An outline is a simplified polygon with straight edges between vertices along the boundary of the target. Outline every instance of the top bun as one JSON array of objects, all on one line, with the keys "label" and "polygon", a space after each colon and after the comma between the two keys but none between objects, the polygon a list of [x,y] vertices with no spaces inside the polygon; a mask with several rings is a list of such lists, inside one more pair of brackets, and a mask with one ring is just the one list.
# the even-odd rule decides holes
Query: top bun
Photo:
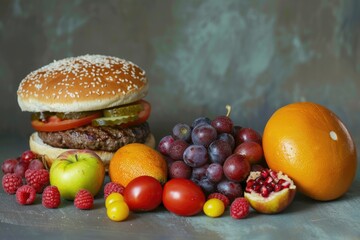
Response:
[{"label": "top bun", "polygon": [[49,111],[52,112],[74,112],[98,110],[130,103],[141,99],[147,94],[148,88],[148,82],[144,70],[133,63],[119,58],[100,55],[86,55],[82,56],[68,58],[51,63],[37,70],[32,72],[21,81],[17,92],[18,98],[18,102],[22,111],[39,112]]}]

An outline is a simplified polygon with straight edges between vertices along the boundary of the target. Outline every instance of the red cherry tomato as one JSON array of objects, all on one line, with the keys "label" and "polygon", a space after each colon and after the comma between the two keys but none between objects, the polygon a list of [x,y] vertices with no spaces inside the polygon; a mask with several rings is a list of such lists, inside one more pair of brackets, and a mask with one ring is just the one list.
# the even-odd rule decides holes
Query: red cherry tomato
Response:
[{"label": "red cherry tomato", "polygon": [[176,178],[169,181],[164,185],[163,194],[163,198],[162,200],[164,205],[167,210],[178,215],[185,216],[191,216],[196,214],[202,211],[203,206],[205,202],[205,196],[203,192],[200,187],[190,180],[181,178]]},{"label": "red cherry tomato", "polygon": [[52,116],[48,118],[46,122],[43,122],[39,120],[33,120],[31,123],[33,128],[38,131],[51,132],[58,131],[62,131],[75,128],[86,125],[91,123],[92,120],[97,118],[101,116],[103,114],[100,112],[98,112],[91,115],[78,119],[72,119],[62,120],[56,116]]},{"label": "red cherry tomato", "polygon": [[124,199],[127,204],[132,211],[150,211],[155,209],[161,204],[162,200],[162,187],[159,181],[152,177],[148,176],[141,176],[136,178],[129,182],[124,191]]}]

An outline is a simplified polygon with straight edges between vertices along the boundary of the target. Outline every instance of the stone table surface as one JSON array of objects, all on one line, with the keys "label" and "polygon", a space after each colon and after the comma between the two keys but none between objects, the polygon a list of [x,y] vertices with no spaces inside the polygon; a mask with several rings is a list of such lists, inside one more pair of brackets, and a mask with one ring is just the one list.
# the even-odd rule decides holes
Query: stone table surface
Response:
[{"label": "stone table surface", "polygon": [[[71,201],[64,200],[58,209],[46,209],[41,204],[41,196],[37,195],[35,204],[27,206],[20,206],[15,200],[15,196],[6,194],[1,187],[0,194],[0,239],[118,239],[360,239],[360,181],[358,176],[349,190],[341,199],[328,202],[320,202],[312,200],[300,194],[296,195],[295,200],[285,212],[275,215],[265,215],[251,211],[248,217],[242,220],[235,220],[230,217],[228,211],[220,218],[210,218],[202,214],[191,217],[180,217],[168,212],[162,207],[154,212],[140,213],[132,213],[125,222],[112,222],[106,215],[102,194],[96,197],[94,209],[85,211],[76,209]],[[4,140],[0,140],[2,156],[10,157],[21,152],[24,146],[13,141]],[[109,181],[107,176],[105,182]]]}]

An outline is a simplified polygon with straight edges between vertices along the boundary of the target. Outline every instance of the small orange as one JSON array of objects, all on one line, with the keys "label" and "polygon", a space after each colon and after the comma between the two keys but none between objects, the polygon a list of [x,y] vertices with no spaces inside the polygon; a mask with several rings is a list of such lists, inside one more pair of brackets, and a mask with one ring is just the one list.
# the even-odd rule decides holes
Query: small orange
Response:
[{"label": "small orange", "polygon": [[135,178],[141,176],[145,175],[153,177],[158,180],[162,183],[165,183],[167,179],[167,164],[165,160],[161,154],[152,148],[140,143],[132,143],[120,148],[116,152],[110,161],[109,168],[109,174],[111,181],[118,183],[126,187],[129,182]]},{"label": "small orange", "polygon": [[350,187],[355,177],[357,166],[357,162],[356,149],[353,140],[345,126],[337,116],[330,110],[318,104],[307,102],[288,104],[277,110],[268,121],[265,127],[263,135],[263,148],[266,161],[270,168],[276,171],[282,171],[293,179],[300,192],[314,199],[324,201],[336,199],[344,194]]}]

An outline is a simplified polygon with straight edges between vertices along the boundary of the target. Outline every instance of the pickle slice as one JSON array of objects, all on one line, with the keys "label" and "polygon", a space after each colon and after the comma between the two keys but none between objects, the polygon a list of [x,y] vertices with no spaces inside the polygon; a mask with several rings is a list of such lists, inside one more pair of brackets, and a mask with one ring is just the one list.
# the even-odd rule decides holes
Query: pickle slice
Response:
[{"label": "pickle slice", "polygon": [[99,118],[92,120],[92,125],[95,126],[114,126],[119,125],[137,120],[139,116],[135,115],[131,115],[129,116],[111,117],[105,117]]},{"label": "pickle slice", "polygon": [[87,111],[85,112],[60,112],[56,113],[56,116],[59,118],[64,120],[69,119],[78,119],[86,117],[95,113],[97,111]]},{"label": "pickle slice", "polygon": [[54,115],[54,113],[48,112],[34,112],[36,113],[32,113],[31,116],[31,120],[39,120],[44,121],[49,117],[53,115]]},{"label": "pickle slice", "polygon": [[131,105],[125,106],[108,109],[103,111],[104,117],[114,117],[127,116],[136,115],[143,110],[143,108],[142,104],[133,104]]}]

